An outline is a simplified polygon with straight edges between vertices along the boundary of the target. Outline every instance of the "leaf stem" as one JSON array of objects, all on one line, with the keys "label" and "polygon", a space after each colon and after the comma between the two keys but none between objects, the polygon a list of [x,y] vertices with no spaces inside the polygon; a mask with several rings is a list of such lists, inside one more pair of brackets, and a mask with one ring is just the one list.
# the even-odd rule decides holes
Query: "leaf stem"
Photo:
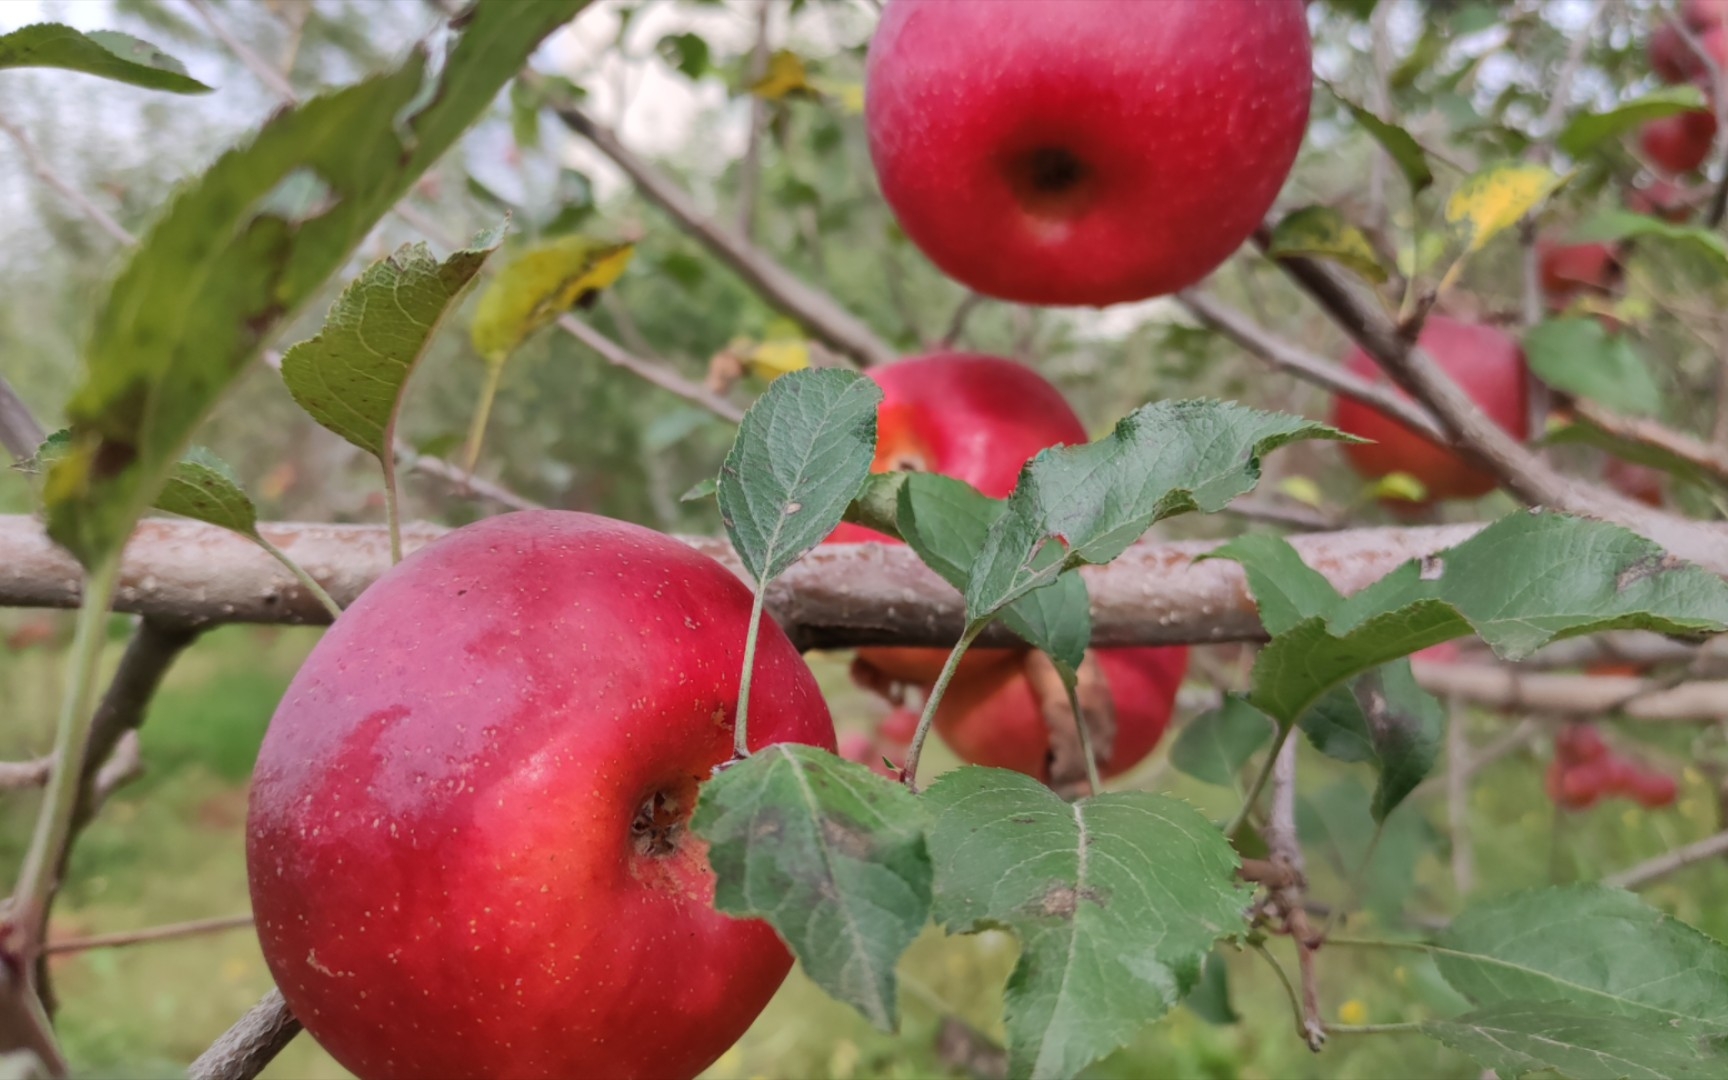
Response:
[{"label": "leaf stem", "polygon": [[1363,1035],[1420,1032],[1421,1024],[1417,1022],[1393,1022],[1389,1023],[1356,1025],[1342,1024],[1327,1024],[1326,1028],[1327,1034]]},{"label": "leaf stem", "polygon": [[1267,785],[1280,752],[1294,727],[1294,724],[1282,726],[1272,745],[1265,756],[1264,760],[1240,807],[1224,831],[1226,837],[1234,836],[1246,820]]},{"label": "leaf stem", "polygon": [[7,949],[22,960],[25,971],[32,971],[43,937],[48,899],[54,887],[54,869],[69,832],[78,801],[85,752],[91,726],[107,615],[118,582],[121,553],[118,548],[89,573],[68,662],[66,690],[57,723],[54,762],[30,847],[20,872],[11,907],[11,929]]},{"label": "leaf stem", "polygon": [[1096,756],[1093,749],[1090,731],[1080,704],[1077,685],[1069,685],[1064,682],[1071,710],[1075,718],[1081,749],[1085,764],[1088,781],[1093,795],[1097,795],[1103,793],[1103,787]]},{"label": "leaf stem", "polygon": [[966,651],[989,623],[987,617],[968,624],[947,659],[925,702],[924,709],[909,747],[901,775],[902,782],[913,788],[922,749],[941,700]]},{"label": "leaf stem", "polygon": [[401,531],[399,494],[396,471],[396,460],[394,452],[387,448],[385,453],[378,456],[382,467],[384,479],[385,508],[391,546],[392,565],[400,563],[403,557]]},{"label": "leaf stem", "polygon": [[1290,1002],[1297,1031],[1304,1032],[1306,1025],[1306,1018],[1295,987],[1282,965],[1261,940],[1249,941],[1250,946],[1270,965],[1284,989]]},{"label": "leaf stem", "polygon": [[472,475],[478,459],[492,408],[501,379],[504,360],[488,361],[488,372],[481,391],[481,397],[473,417],[465,446],[463,471]]},{"label": "leaf stem", "polygon": [[748,707],[760,626],[764,613],[765,587],[759,584],[755,591],[745,646],[745,652],[740,680],[734,735],[734,755],[738,760],[748,756],[747,729]]},{"label": "leaf stem", "polygon": [[1332,936],[1325,939],[1325,945],[1394,950],[1419,951],[1433,951],[1436,947],[1426,942],[1359,938]]},{"label": "leaf stem", "polygon": [[336,619],[341,617],[343,610],[322,586],[307,572],[281,550],[257,532],[246,534],[288,570],[305,589]]}]

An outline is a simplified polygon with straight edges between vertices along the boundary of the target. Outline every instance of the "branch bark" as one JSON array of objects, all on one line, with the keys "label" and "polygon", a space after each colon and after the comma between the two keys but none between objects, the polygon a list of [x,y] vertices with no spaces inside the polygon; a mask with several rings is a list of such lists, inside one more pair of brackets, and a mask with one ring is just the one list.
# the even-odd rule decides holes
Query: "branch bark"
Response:
[{"label": "branch bark", "polygon": [[1412,663],[1417,682],[1430,692],[1484,706],[1521,713],[1547,713],[1563,715],[1593,715],[1617,709],[1629,719],[1652,722],[1699,723],[1728,718],[1728,681],[1697,681],[1666,688],[1657,680],[1620,676],[1591,676],[1527,673],[1510,668],[1482,665],[1438,664],[1417,660]]},{"label": "branch bark", "polygon": [[623,145],[615,134],[576,108],[564,108],[555,113],[568,128],[589,141],[630,176],[644,196],[674,219],[682,228],[768,300],[830,348],[866,366],[892,362],[898,353],[830,296],[796,278],[767,253],[701,212],[689,195],[667,175]]},{"label": "branch bark", "polygon": [[[952,645],[965,622],[962,597],[900,545],[822,545],[770,586],[766,606],[802,648],[836,648],[864,644]],[[250,541],[224,530],[183,519],[147,519],[129,541],[115,609],[200,627],[231,622],[325,624],[330,616],[280,565]],[[1142,542],[1107,566],[1082,569],[1092,596],[1095,646],[1260,640],[1263,630],[1239,565],[1225,560],[1194,561],[1219,545],[1217,541]],[[1483,527],[1468,525],[1350,530],[1290,537],[1297,551],[1344,593],[1355,592],[1408,560],[1456,545]],[[260,531],[317,579],[341,605],[350,603],[391,564],[387,531],[380,526],[271,523]],[[83,576],[74,560],[51,542],[32,517],[0,515],[0,606],[71,608],[78,603]],[[743,577],[742,566],[724,539],[683,538]],[[404,529],[404,549],[415,550],[447,531],[434,525],[412,524]],[[992,629],[981,643],[1003,645],[1014,640]],[[1728,542],[1728,526],[1717,534]]]},{"label": "branch bark", "polygon": [[[1410,394],[1433,412],[1452,447],[1494,473],[1506,488],[1528,504],[1544,506],[1617,523],[1651,539],[1675,555],[1720,574],[1728,574],[1728,549],[1712,526],[1656,511],[1606,490],[1574,481],[1553,469],[1489,419],[1455,382],[1443,373],[1431,358],[1407,339],[1371,298],[1341,273],[1323,263],[1301,256],[1275,259],[1276,264],[1302,288]],[[1263,249],[1270,241],[1270,230],[1262,226],[1255,239]]]},{"label": "branch bark", "polygon": [[192,1063],[188,1070],[189,1080],[253,1080],[302,1029],[301,1024],[293,1017],[279,991],[273,988],[232,1027]]},{"label": "branch bark", "polygon": [[1719,855],[1728,854],[1728,830],[1658,856],[1603,880],[1604,884],[1629,889],[1636,889],[1686,867]]}]

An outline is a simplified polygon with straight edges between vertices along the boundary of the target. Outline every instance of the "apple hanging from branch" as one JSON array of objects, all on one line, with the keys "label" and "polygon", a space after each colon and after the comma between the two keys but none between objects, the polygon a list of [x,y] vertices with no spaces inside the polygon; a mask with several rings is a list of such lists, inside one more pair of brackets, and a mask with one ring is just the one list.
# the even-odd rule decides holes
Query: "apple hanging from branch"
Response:
[{"label": "apple hanging from branch", "polygon": [[[533,511],[491,518],[441,538],[377,580],[325,635],[289,687],[265,737],[255,774],[248,824],[248,869],[259,937],[272,972],[293,1013],[335,1058],[360,1076],[691,1078],[721,1055],[749,1026],[784,979],[792,958],[768,924],[719,914],[705,847],[686,827],[700,786],[730,754],[751,593],[728,570],[685,545],[638,526],[573,512]],[[835,749],[833,726],[813,676],[780,628],[764,617],[756,657],[749,730],[751,748],[790,740]]]}]

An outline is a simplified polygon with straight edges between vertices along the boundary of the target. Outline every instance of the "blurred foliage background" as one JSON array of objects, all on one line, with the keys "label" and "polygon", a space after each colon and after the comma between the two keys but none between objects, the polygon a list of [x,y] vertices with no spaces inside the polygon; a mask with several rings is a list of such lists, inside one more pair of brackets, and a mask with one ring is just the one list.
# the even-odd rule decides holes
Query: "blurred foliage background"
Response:
[{"label": "blurred foliage background", "polygon": [[[875,7],[864,0],[771,0],[765,18],[754,0],[602,0],[543,51],[538,69],[570,79],[591,111],[678,178],[720,219],[740,221],[741,162],[751,123],[750,54],[763,24],[773,47],[796,52],[821,90],[767,103],[752,221],[756,241],[910,354],[952,335],[957,347],[1022,358],[1057,383],[1097,433],[1138,404],[1166,396],[1215,396],[1323,416],[1322,393],[1263,367],[1159,301],[1088,313],[971,302],[904,240],[874,188],[856,96]],[[1555,73],[1586,26],[1594,32],[1572,85],[1573,107],[1601,107],[1654,86],[1642,45],[1661,8],[1630,0],[1488,3],[1392,0],[1371,27],[1372,0],[1311,4],[1319,86],[1310,137],[1280,205],[1328,204],[1359,216],[1383,200],[1401,260],[1428,269],[1442,253],[1411,230],[1438,220],[1432,194],[1417,204],[1340,104],[1340,97],[1395,115],[1439,160],[1442,192],[1479,164],[1519,155],[1547,117]],[[146,776],[120,793],[80,845],[54,930],[59,938],[245,911],[242,834],[247,778],[262,730],[315,630],[231,627],[207,635],[174,669],[142,732]],[[515,244],[570,231],[641,238],[632,267],[587,319],[609,336],[698,380],[728,344],[796,338],[798,331],[635,193],[611,165],[520,94],[509,94],[412,197],[419,210],[462,237],[511,216]],[[193,6],[172,0],[0,4],[0,32],[40,19],[134,32],[177,56],[217,94],[175,100],[54,70],[0,72],[0,116],[25,132],[52,169],[134,231],[146,229],[173,189],[275,109],[278,100],[221,44]],[[711,503],[679,503],[678,494],[717,468],[729,426],[601,361],[564,334],[544,333],[506,369],[480,472],[548,505],[595,511],[673,531],[717,532]],[[1480,774],[1468,806],[1480,882],[1493,891],[1596,876],[1721,827],[1707,774],[1725,758],[1719,731],[1619,727],[1614,737],[1686,778],[1677,810],[1655,814],[1619,804],[1558,816],[1542,793],[1543,738]],[[76,954],[54,962],[65,1042],[90,1076],[172,1076],[269,986],[258,950],[244,930],[179,942]],[[966,1076],[962,1057],[937,1048],[945,1017],[994,1033],[1014,943],[1001,935],[945,940],[933,929],[906,960],[905,1030],[883,1036],[794,976],[744,1041],[714,1066],[714,1077]],[[93,307],[124,253],[38,178],[12,142],[0,138],[0,370],[51,428],[73,383]],[[1090,1073],[1100,1077],[1477,1076],[1469,1061],[1417,1037],[1339,1038],[1315,1057],[1295,1038],[1283,992],[1255,956],[1228,957],[1237,1023],[1183,1009]],[[382,502],[370,462],[298,411],[274,373],[260,365],[229,397],[201,439],[234,465],[268,518],[381,522]],[[448,11],[423,0],[228,0],[207,5],[214,19],[309,93],[374,71],[438,28]],[[1662,387],[1665,420],[1707,432],[1716,398],[1714,273],[1664,248],[1635,254],[1618,303]],[[1422,796],[1397,813],[1364,876],[1362,925],[1401,928],[1455,908],[1443,805]],[[70,617],[0,610],[0,758],[21,759],[46,751]],[[1322,957],[1326,1011],[1355,1024],[1418,1019],[1463,1008],[1423,959],[1335,949]],[[1318,895],[1341,900],[1367,850],[1366,773],[1315,757],[1304,771],[1302,826]],[[484,371],[461,331],[440,339],[412,385],[402,435],[429,453],[455,452]],[[1339,356],[1344,339],[1262,259],[1239,258],[1207,286],[1304,348]],[[1329,446],[1309,444],[1275,456],[1265,487],[1361,522],[1387,522]],[[1548,214],[1556,229],[1583,218],[1642,178],[1638,160],[1616,141],[1588,158]],[[1510,231],[1474,261],[1449,304],[1484,317],[1514,317],[1520,302],[1518,243]],[[1713,863],[1677,875],[1648,893],[1654,902],[1715,935],[1728,935],[1728,869]],[[489,510],[419,477],[408,479],[408,514],[458,525]],[[1235,795],[1175,774],[1161,753],[1124,783],[1176,791],[1221,816]],[[813,656],[841,725],[866,725],[880,707],[851,689],[842,656]],[[0,867],[18,864],[35,810],[33,795],[0,792]],[[345,1075],[305,1037],[270,1069],[275,1078]],[[1195,685],[1241,678],[1233,649],[1207,649],[1195,666]],[[368,241],[352,270],[421,235],[394,218]],[[0,512],[27,512],[33,496],[24,476],[0,470]],[[1239,521],[1180,518],[1170,535],[1223,535]],[[1463,718],[1479,743],[1503,731],[1514,718],[1484,713]],[[1510,508],[1500,495],[1444,513],[1461,520]],[[1559,460],[1590,475],[1603,459],[1571,448]],[[322,303],[276,345],[307,337],[323,317]],[[1681,493],[1694,513],[1717,514],[1709,497]],[[748,378],[731,393],[744,402],[762,385]]]}]

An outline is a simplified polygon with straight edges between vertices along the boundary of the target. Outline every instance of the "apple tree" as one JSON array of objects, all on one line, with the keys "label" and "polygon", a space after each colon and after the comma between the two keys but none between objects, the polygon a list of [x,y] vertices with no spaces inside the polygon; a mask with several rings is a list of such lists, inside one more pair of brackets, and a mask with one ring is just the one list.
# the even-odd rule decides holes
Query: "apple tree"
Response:
[{"label": "apple tree", "polygon": [[[699,1076],[783,1021],[770,1003],[819,987],[886,1056],[865,1066],[835,1020],[828,1073],[1059,1077],[1184,1071],[1150,1048],[1180,1021],[1241,1031],[1321,1075],[1420,1059],[1445,1075],[1692,1078],[1728,1072],[1728,924],[1710,900],[1728,854],[1728,694],[1716,642],[1728,626],[1728,331],[1718,311],[1728,276],[1728,4],[1239,0],[893,0],[846,4],[504,0],[386,7],[404,45],[390,57],[309,4],[257,12],[191,0],[192,23],[132,4],[116,13],[175,42],[197,29],[272,98],[269,113],[156,204],[113,210],[56,169],[37,131],[0,119],[41,188],[123,254],[77,329],[78,374],[36,407],[0,380],[0,430],[32,507],[0,518],[0,604],[75,610],[48,747],[0,768],[0,789],[39,793],[0,920],[0,1072],[27,1077],[86,1072],[67,1044],[55,955],[251,927],[275,987],[188,1065],[199,1079],[259,1076],[301,1032],[354,1076]],[[139,728],[170,666],[228,623],[329,625],[283,690],[251,767],[244,826],[248,914],[67,942],[52,922],[81,837],[140,766]],[[0,77],[103,78],[134,94],[211,95],[184,63],[138,36],[39,22],[0,33]],[[743,150],[717,174],[643,152],[628,122],[633,79],[729,101]],[[925,983],[930,957],[993,976],[985,1016]],[[361,64],[338,79],[295,60],[311,38]],[[291,36],[279,63],[234,28],[264,19]],[[305,447],[330,447],[367,467],[318,477]],[[1606,869],[1615,824],[1656,839]],[[130,619],[117,667],[102,659],[117,614]]]}]

